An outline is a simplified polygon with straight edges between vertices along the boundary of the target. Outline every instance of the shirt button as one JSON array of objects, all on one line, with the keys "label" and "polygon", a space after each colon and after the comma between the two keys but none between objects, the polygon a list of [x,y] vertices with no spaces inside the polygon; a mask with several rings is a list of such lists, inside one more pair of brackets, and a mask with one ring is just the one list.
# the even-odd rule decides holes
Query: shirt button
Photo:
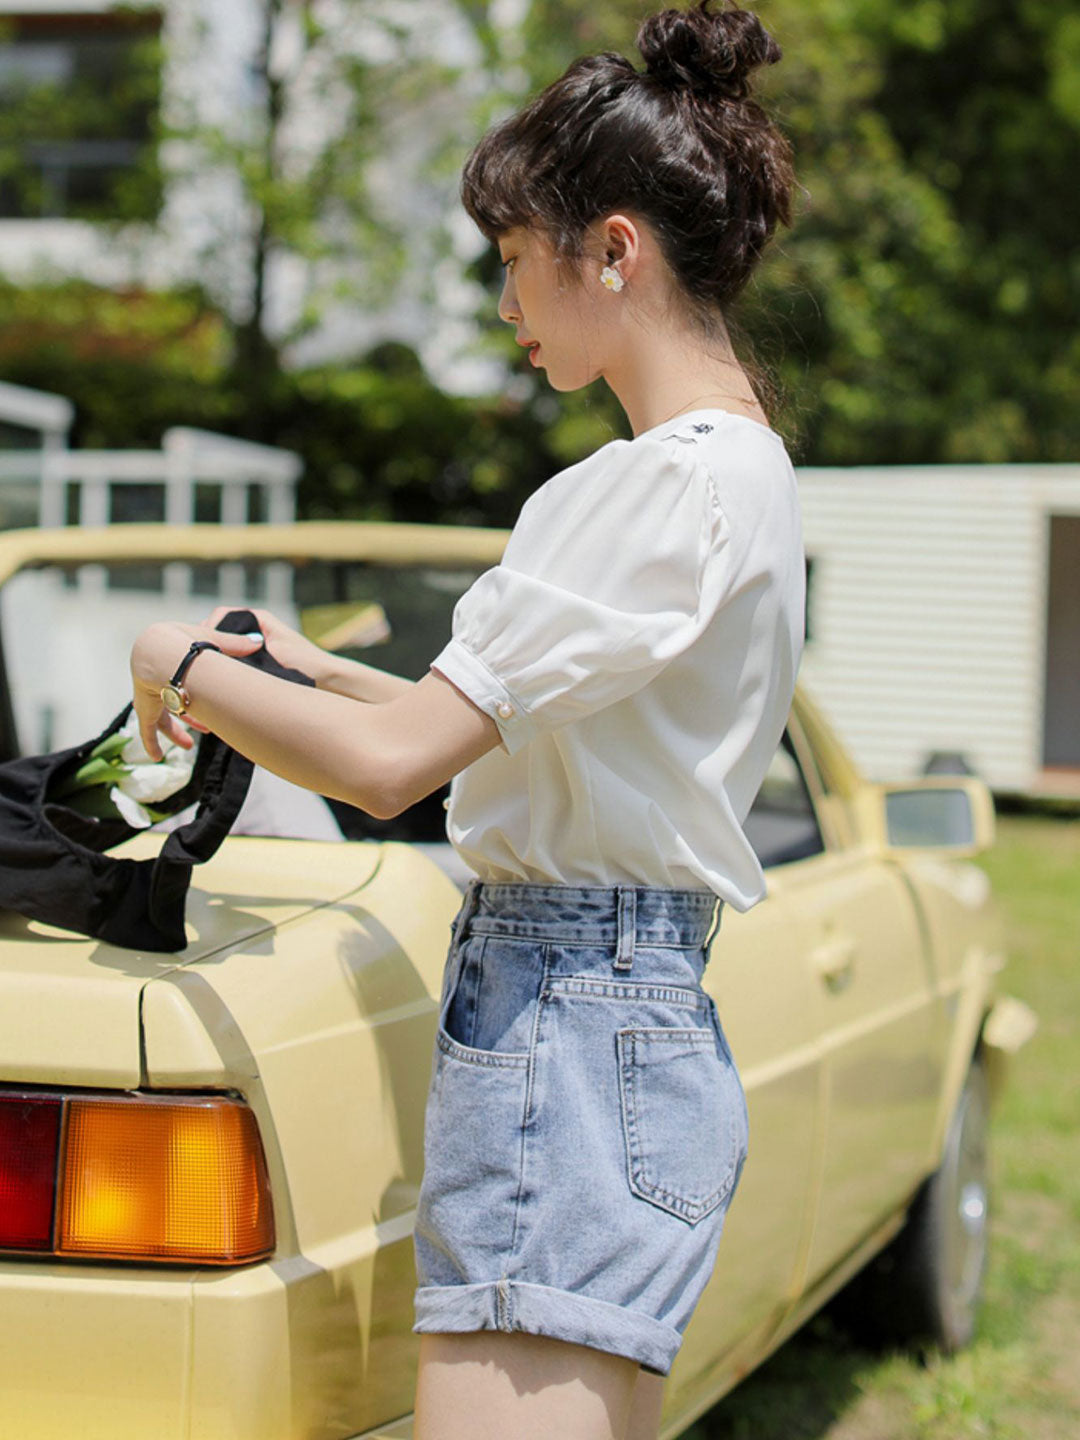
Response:
[{"label": "shirt button", "polygon": [[445,797],[442,801],[442,807],[445,811],[449,811],[451,802],[449,797]]},{"label": "shirt button", "polygon": [[497,707],[497,713],[499,717],[505,720],[512,719],[515,713],[514,708],[510,703],[503,701]]}]

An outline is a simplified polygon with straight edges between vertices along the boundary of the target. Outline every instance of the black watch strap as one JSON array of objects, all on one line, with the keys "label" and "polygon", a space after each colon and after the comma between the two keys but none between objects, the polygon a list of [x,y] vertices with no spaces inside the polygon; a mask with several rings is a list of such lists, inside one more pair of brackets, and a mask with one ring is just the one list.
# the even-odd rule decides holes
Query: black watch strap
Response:
[{"label": "black watch strap", "polygon": [[208,649],[221,653],[221,648],[212,642],[204,640],[200,640],[192,643],[189,649],[180,662],[174,674],[168,683],[174,686],[179,686],[196,656],[202,651]]}]

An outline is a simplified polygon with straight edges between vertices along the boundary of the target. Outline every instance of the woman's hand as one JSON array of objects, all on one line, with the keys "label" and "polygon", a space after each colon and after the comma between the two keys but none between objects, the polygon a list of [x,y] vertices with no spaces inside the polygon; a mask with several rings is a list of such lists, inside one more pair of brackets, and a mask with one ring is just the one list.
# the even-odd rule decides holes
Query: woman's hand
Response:
[{"label": "woman's hand", "polygon": [[[153,761],[161,760],[162,752],[158,737],[159,731],[184,749],[192,748],[194,743],[188,727],[208,734],[207,728],[190,717],[183,722],[165,709],[161,699],[161,689],[169,680],[194,641],[207,640],[219,647],[223,654],[236,657],[246,657],[259,649],[262,643],[261,636],[231,634],[208,627],[175,622],[165,622],[149,626],[136,640],[131,653],[131,668],[133,687],[133,704],[143,745]],[[199,659],[197,655],[192,665],[197,667]]]},{"label": "woman's hand", "polygon": [[[282,666],[300,671],[314,681],[317,687],[324,688],[332,665],[332,657],[324,650],[266,610],[257,609],[250,612],[255,616],[266,642],[269,653]],[[226,614],[238,606],[218,606],[203,624],[215,634],[221,633],[213,629]]]}]

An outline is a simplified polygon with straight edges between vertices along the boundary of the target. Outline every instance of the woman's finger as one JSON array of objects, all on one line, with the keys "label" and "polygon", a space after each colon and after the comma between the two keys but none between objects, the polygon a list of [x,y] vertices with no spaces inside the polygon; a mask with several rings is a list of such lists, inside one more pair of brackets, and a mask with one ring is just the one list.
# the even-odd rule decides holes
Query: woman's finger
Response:
[{"label": "woman's finger", "polygon": [[142,745],[152,761],[158,761],[164,758],[157,731],[157,720],[163,708],[135,698],[135,709],[138,722],[139,735]]},{"label": "woman's finger", "polygon": [[224,654],[236,657],[245,657],[257,651],[264,643],[262,635],[254,632],[247,634],[232,634],[228,632],[217,631],[212,643],[219,647]]},{"label": "woman's finger", "polygon": [[158,729],[171,740],[184,749],[189,750],[194,747],[195,740],[186,727],[186,724],[181,724],[178,720],[163,709],[158,720]]}]

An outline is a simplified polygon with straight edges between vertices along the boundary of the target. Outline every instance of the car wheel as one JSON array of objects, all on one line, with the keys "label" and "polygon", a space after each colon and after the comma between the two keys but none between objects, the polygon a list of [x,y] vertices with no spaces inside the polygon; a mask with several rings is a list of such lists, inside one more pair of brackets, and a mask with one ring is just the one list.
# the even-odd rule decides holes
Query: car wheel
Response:
[{"label": "car wheel", "polygon": [[947,1353],[963,1348],[972,1338],[981,1293],[987,1253],[989,1214],[989,1094],[985,1065],[975,1057],[951,1119],[940,1166],[920,1189],[901,1233],[838,1298],[834,1315],[856,1338],[906,1343],[929,1342]]}]

